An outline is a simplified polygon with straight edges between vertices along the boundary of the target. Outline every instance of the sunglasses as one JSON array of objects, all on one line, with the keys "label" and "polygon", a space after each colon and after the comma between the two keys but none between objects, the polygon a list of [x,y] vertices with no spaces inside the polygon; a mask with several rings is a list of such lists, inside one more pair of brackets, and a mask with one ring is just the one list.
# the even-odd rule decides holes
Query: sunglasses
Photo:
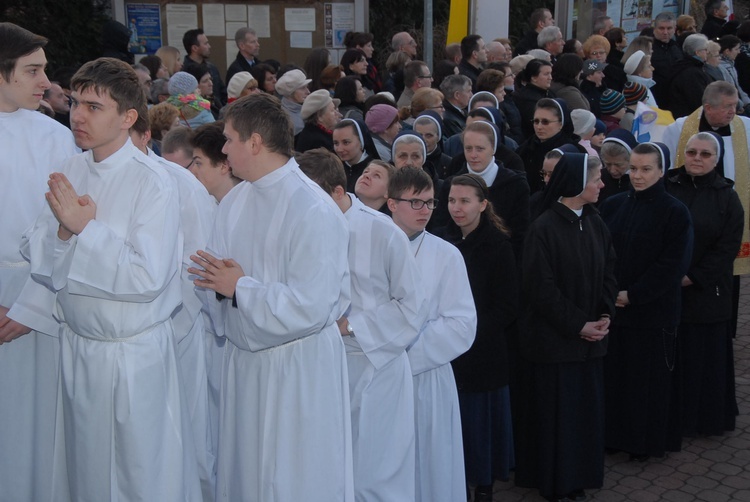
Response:
[{"label": "sunglasses", "polygon": [[715,155],[714,153],[707,151],[699,151],[692,149],[690,149],[685,151],[685,156],[693,158],[699,155],[701,159],[709,159]]},{"label": "sunglasses", "polygon": [[534,118],[532,122],[533,122],[534,125],[538,125],[540,124],[544,126],[550,125],[552,123],[560,122],[559,120],[539,119]]}]

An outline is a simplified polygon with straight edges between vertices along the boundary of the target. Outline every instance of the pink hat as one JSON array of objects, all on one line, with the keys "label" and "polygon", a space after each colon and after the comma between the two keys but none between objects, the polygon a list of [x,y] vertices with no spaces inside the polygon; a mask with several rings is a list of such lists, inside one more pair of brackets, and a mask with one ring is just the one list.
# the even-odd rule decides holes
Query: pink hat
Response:
[{"label": "pink hat", "polygon": [[383,133],[394,121],[398,114],[398,110],[393,106],[385,104],[376,104],[366,113],[365,122],[370,131],[377,134]]}]

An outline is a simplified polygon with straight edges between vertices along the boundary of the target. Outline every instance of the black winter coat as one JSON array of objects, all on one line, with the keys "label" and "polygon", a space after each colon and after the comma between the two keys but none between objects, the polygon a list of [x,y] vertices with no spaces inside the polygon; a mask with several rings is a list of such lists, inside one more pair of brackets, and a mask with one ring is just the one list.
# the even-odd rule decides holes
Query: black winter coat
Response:
[{"label": "black winter coat", "polygon": [[681,279],[687,272],[691,257],[693,245],[692,223],[689,210],[682,203],[666,192],[665,184],[660,179],[656,184],[642,191],[631,190],[611,197],[599,207],[601,217],[610,231],[617,258],[615,273],[619,290],[628,292],[629,306],[617,309],[616,325],[637,328],[674,328],[679,324],[681,312]]},{"label": "black winter coat", "polygon": [[446,139],[462,132],[466,124],[466,116],[456,108],[456,107],[446,100],[443,103],[444,109],[442,135],[444,139]]},{"label": "black winter coat", "polygon": [[316,148],[323,147],[334,153],[332,133],[327,132],[317,125],[306,123],[301,132],[295,136],[295,151],[302,153]]},{"label": "black winter coat", "polygon": [[669,85],[669,95],[664,105],[656,98],[661,107],[671,111],[675,119],[689,115],[702,105],[702,99],[705,88],[714,80],[704,70],[704,63],[693,57],[686,57],[674,64],[672,80]]},{"label": "black winter coat", "polygon": [[657,103],[663,108],[662,103],[668,103],[669,85],[674,69],[674,65],[680,60],[684,58],[683,52],[674,40],[670,40],[667,44],[655,39],[654,38],[652,46],[651,64],[654,67],[653,78],[656,83],[651,90]]},{"label": "black winter coat", "polygon": [[631,190],[632,187],[628,173],[624,174],[618,179],[613,178],[607,169],[603,168],[601,172],[602,176],[601,179],[604,186],[600,192],[597,206],[600,206],[604,201],[613,196]]},{"label": "black winter coat", "polygon": [[580,149],[582,153],[586,153],[582,148],[578,146],[579,138],[576,136],[569,136],[562,132],[544,141],[539,140],[534,134],[529,138],[519,147],[518,154],[525,166],[526,176],[531,192],[534,193],[542,189],[544,185],[543,181],[538,174],[542,168],[544,157],[548,152],[565,144],[570,144],[574,145]]},{"label": "black winter coat", "polygon": [[687,275],[694,285],[682,288],[682,322],[704,324],[729,321],[732,314],[732,285],[733,263],[741,244],[744,221],[744,211],[738,196],[733,189],[733,182],[727,180],[714,171],[706,175],[693,177],[686,173],[685,167],[670,171],[666,181],[667,191],[687,206],[692,216],[694,231],[694,245],[692,258]]},{"label": "black winter coat", "polygon": [[514,49],[512,54],[514,57],[520,55],[525,55],[528,51],[539,48],[538,45],[538,33],[534,30],[530,30],[525,32],[522,39],[518,43]]},{"label": "black winter coat", "polygon": [[510,242],[506,235],[482,218],[478,227],[463,240],[460,230],[452,221],[446,233],[446,239],[457,246],[463,256],[477,312],[477,331],[475,340],[468,351],[453,361],[452,365],[458,389],[469,392],[487,392],[508,385],[509,378],[507,340],[507,332],[518,318],[518,284],[516,266]]},{"label": "black winter coat", "polygon": [[585,205],[581,218],[558,201],[531,224],[525,241],[522,273],[522,290],[524,303],[523,322],[519,339],[523,355],[532,362],[548,363],[580,362],[606,355],[607,337],[597,342],[588,342],[579,336],[586,322],[596,321],[604,314],[615,316],[614,304],[618,291],[614,273],[615,253],[609,232],[595,208]]},{"label": "black winter coat", "polygon": [[603,92],[608,88],[603,85],[598,87],[591,81],[583,79],[580,85],[580,89],[582,93],[588,101],[590,106],[590,111],[594,114],[596,118],[601,118],[601,107],[600,103]]},{"label": "black winter coat", "polygon": [[235,59],[232,63],[227,70],[225,83],[228,85],[232,77],[237,73],[245,71],[246,72],[250,72],[251,68],[256,64],[259,64],[259,62],[256,58],[252,66],[239,51]]},{"label": "black winter coat", "polygon": [[[510,231],[510,240],[512,244],[514,254],[520,259],[525,235],[529,225],[529,188],[524,174],[506,168],[498,162],[498,174],[489,189],[489,199],[493,206],[495,213],[501,217]],[[434,228],[449,227],[452,222],[448,209],[448,201],[451,185],[452,176],[443,182],[439,197],[439,203],[433,215]],[[456,175],[468,174],[468,170],[464,161],[464,167]]]},{"label": "black winter coat", "polygon": [[706,20],[700,32],[705,35],[709,40],[716,40],[722,36],[722,27],[726,24],[726,20],[710,15],[706,19]]}]

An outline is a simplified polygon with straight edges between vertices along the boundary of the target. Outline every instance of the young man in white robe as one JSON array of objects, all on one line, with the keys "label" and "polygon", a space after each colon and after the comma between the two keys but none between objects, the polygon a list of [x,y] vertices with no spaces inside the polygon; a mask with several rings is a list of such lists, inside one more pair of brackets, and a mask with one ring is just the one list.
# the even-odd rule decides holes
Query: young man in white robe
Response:
[{"label": "young man in white robe", "polygon": [[84,64],[71,80],[71,126],[77,145],[87,151],[68,160],[61,172],[50,175],[46,197],[49,206],[24,238],[22,252],[30,258],[32,275],[57,293],[57,317],[60,322],[62,403],[67,474],[62,464],[56,472],[56,500],[199,500],[201,495],[190,423],[176,359],[175,338],[171,316],[181,302],[180,275],[181,242],[178,193],[166,171],[131,144],[128,134],[145,99],[134,70],[118,59],[103,58]]},{"label": "young man in white robe", "polygon": [[463,257],[455,246],[427,232],[425,228],[437,203],[431,178],[423,169],[406,167],[398,170],[388,181],[388,205],[394,222],[407,236],[421,277],[419,288],[426,293],[429,312],[426,320],[420,328],[418,337],[407,350],[413,376],[414,388],[416,443],[416,502],[450,502],[462,500],[466,495],[466,488],[460,413],[456,384],[450,362],[468,350],[474,341],[477,321],[476,311]]},{"label": "young man in white robe", "polygon": [[346,190],[346,174],[338,157],[323,149],[308,151],[298,157],[300,168],[330,194],[343,213],[349,225],[348,255],[352,286],[350,307],[338,321],[339,331],[346,345],[352,418],[355,496],[358,501],[379,500],[393,502],[413,501],[415,496],[415,449],[413,383],[406,348],[414,341],[426,315],[424,296],[418,286],[420,278],[406,237],[388,217],[366,206]]},{"label": "young man in white robe", "polygon": [[348,239],[345,220],[331,200],[301,172],[291,155],[293,145],[292,124],[276,98],[266,94],[246,96],[228,107],[225,116],[225,151],[234,174],[244,180],[221,199],[207,252],[201,251],[191,259],[201,266],[188,270],[201,277],[194,282],[217,293],[205,297],[219,334],[227,338],[222,381],[217,480],[217,499],[231,501],[285,502],[290,501],[353,501],[350,415],[345,351],[336,322],[348,302],[349,282],[346,254]]},{"label": "young man in white robe", "polygon": [[173,312],[172,318],[177,346],[177,354],[186,403],[190,418],[203,498],[203,502],[212,502],[215,492],[215,445],[211,443],[213,427],[209,420],[208,376],[207,371],[207,352],[213,349],[214,333],[205,331],[201,301],[196,292],[192,277],[187,270],[193,264],[189,257],[206,246],[213,224],[216,203],[201,182],[186,169],[158,156],[148,146],[151,136],[147,109],[145,105],[138,110],[138,117],[130,132],[131,141],[143,153],[160,165],[168,174],[177,189],[179,199],[182,246],[180,280],[182,295],[182,306]]},{"label": "young man in white robe", "polygon": [[36,110],[50,82],[45,74],[46,59],[44,50],[47,40],[11,23],[0,23],[0,174],[0,301],[0,382],[0,408],[4,424],[0,429],[0,501],[52,500],[53,456],[59,360],[58,323],[53,319],[54,293],[30,279],[30,266],[19,251],[22,233],[31,226],[46,204],[44,200],[49,175],[62,167],[66,159],[78,153],[70,130]]}]

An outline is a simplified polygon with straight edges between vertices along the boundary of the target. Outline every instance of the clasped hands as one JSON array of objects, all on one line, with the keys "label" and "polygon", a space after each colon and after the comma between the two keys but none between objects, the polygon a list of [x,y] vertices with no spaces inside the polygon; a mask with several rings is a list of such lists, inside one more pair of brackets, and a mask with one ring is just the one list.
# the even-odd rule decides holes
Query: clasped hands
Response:
[{"label": "clasped hands", "polygon": [[58,232],[58,238],[65,241],[69,240],[72,236],[80,234],[91,220],[95,219],[96,213],[96,203],[87,195],[79,196],[65,175],[61,173],[52,173],[49,178],[48,183],[50,191],[45,194],[46,199],[53,213],[60,225]]},{"label": "clasped hands", "polygon": [[204,251],[198,250],[195,255],[191,255],[191,260],[202,268],[188,267],[188,273],[201,277],[193,281],[196,286],[210,289],[228,298],[232,298],[235,293],[236,285],[240,277],[245,275],[240,265],[234,259],[219,259]]},{"label": "clasped hands", "polygon": [[609,316],[603,316],[598,319],[600,320],[594,321],[586,322],[580,333],[581,338],[587,341],[593,342],[602,340],[608,333],[611,320]]}]

